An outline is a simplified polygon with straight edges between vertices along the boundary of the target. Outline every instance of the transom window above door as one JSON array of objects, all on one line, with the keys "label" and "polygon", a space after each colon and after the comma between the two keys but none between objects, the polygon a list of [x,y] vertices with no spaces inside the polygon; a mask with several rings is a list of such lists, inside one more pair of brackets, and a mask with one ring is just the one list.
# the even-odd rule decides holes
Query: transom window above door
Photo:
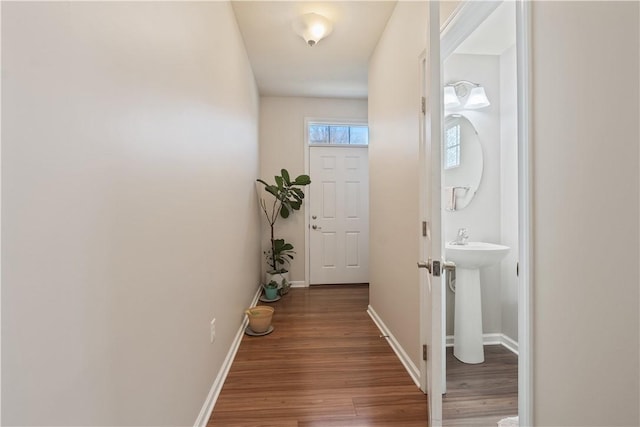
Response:
[{"label": "transom window above door", "polygon": [[336,145],[368,145],[369,137],[368,126],[365,124],[338,124],[316,123],[309,123],[308,128],[308,140],[309,144]]}]

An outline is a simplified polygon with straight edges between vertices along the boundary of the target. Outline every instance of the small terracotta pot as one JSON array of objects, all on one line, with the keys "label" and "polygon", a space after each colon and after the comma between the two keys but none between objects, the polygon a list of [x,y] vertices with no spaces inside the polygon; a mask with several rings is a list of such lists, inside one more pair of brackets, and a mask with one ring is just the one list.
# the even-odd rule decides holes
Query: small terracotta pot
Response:
[{"label": "small terracotta pot", "polygon": [[267,306],[257,306],[245,310],[249,320],[249,326],[252,331],[256,333],[262,333],[266,332],[269,328],[271,324],[272,318],[274,312],[274,308]]}]

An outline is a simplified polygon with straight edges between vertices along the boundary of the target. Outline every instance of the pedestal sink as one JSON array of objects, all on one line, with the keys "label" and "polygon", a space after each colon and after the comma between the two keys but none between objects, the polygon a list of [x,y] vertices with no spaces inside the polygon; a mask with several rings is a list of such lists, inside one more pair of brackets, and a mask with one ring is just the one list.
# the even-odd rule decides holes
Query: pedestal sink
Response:
[{"label": "pedestal sink", "polygon": [[510,248],[502,245],[480,242],[469,242],[465,244],[447,243],[445,249],[446,260],[454,262],[456,266],[455,306],[454,327],[454,356],[463,362],[472,364],[484,362],[481,296],[480,278],[479,269],[499,262],[505,257]]}]

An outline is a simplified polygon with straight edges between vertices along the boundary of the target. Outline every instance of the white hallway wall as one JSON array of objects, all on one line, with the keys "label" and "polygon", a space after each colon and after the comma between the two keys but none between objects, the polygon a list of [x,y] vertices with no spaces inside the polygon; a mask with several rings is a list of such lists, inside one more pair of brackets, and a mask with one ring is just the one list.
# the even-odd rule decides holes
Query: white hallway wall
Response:
[{"label": "white hallway wall", "polygon": [[[229,3],[145,3],[14,3],[2,3],[2,425],[193,425],[243,317],[243,311],[256,290],[260,264],[258,211],[253,183],[258,171],[258,98],[252,73]],[[217,341],[209,344],[209,320],[217,317]]]},{"label": "white hallway wall", "polygon": [[427,2],[398,2],[372,57],[369,64],[370,182],[370,263],[371,269],[370,304],[393,334],[414,363],[418,365],[421,358],[419,329],[419,285],[417,267],[419,234],[420,226],[418,189],[419,165],[419,123],[420,89],[419,56],[425,48]]},{"label": "white hallway wall", "polygon": [[640,11],[638,2],[532,2],[533,195],[534,255],[533,312],[534,421],[536,426],[640,426],[639,403],[639,222],[639,101]]},{"label": "white hallway wall", "polygon": [[[286,169],[294,176],[304,173],[305,128],[304,121],[306,117],[341,120],[352,119],[367,120],[367,99],[346,99],[299,97],[260,97],[260,175],[265,181],[273,183],[275,174],[279,175],[282,168]],[[294,245],[296,256],[291,265],[291,281],[305,281],[304,255],[306,203],[302,209],[287,219],[280,218],[276,224],[275,231],[276,237],[283,238]],[[261,218],[262,230],[262,249],[268,248],[269,229],[263,214]],[[263,272],[267,264],[263,261]]]}]

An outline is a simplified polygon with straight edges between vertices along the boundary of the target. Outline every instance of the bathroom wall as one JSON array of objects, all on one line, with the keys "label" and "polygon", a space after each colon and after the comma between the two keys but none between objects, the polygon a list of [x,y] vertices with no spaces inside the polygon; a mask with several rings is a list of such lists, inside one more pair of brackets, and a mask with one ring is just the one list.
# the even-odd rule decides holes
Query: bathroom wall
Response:
[{"label": "bathroom wall", "polygon": [[514,45],[500,56],[500,108],[501,154],[500,158],[501,172],[500,182],[501,186],[500,225],[501,243],[512,248],[501,263],[500,283],[501,287],[501,332],[511,339],[517,342],[518,338],[518,278],[517,274],[518,252],[518,169],[517,122],[517,91],[513,89],[517,87],[516,46]]},{"label": "bathroom wall", "polygon": [[[469,240],[501,243],[501,201],[500,166],[501,162],[500,91],[500,57],[493,55],[451,54],[444,63],[443,78],[444,83],[467,80],[482,84],[491,103],[489,107],[477,110],[464,110],[446,111],[447,114],[453,112],[464,115],[476,127],[483,150],[484,168],[481,182],[475,197],[466,208],[455,211],[443,211],[443,240],[447,242],[455,239],[458,229],[464,227],[468,229]],[[498,333],[502,331],[502,310],[501,305],[500,264],[481,269],[483,325],[484,333]],[[447,335],[453,335],[454,294],[447,288]]]}]

